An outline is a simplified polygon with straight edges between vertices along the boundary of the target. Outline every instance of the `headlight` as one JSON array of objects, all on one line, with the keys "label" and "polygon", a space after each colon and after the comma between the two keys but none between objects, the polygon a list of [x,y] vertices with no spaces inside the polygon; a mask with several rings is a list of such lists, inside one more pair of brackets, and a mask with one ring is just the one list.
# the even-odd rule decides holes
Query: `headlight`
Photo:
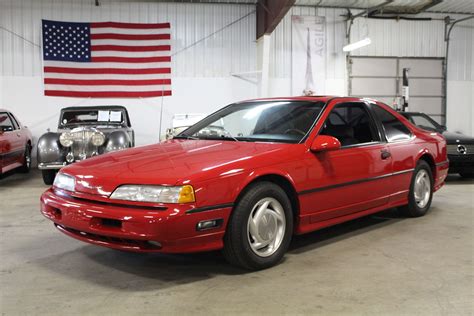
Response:
[{"label": "headlight", "polygon": [[105,141],[105,137],[103,133],[99,132],[95,132],[91,137],[91,141],[94,146],[99,146],[103,145]]},{"label": "headlight", "polygon": [[75,178],[69,175],[59,172],[56,176],[53,185],[54,186],[58,188],[70,191],[74,191],[75,189]]},{"label": "headlight", "polygon": [[69,132],[65,132],[61,134],[59,138],[60,144],[65,147],[70,147],[73,143],[73,135]]},{"label": "headlight", "polygon": [[112,199],[145,202],[172,203],[186,203],[195,202],[195,197],[193,187],[189,185],[179,186],[163,186],[141,185],[122,185],[115,190],[110,197]]}]

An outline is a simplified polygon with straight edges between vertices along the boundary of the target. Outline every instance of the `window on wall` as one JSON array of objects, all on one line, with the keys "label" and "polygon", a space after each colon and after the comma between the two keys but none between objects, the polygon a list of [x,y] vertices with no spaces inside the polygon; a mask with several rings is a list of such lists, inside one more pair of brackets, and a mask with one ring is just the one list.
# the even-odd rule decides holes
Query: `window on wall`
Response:
[{"label": "window on wall", "polygon": [[383,126],[388,141],[393,142],[407,140],[411,138],[411,133],[409,129],[391,113],[377,105],[373,105],[373,109]]},{"label": "window on wall", "polygon": [[361,103],[343,103],[336,106],[331,112],[320,134],[325,135],[336,137],[340,141],[342,146],[349,146],[380,141],[374,124],[365,105]]}]

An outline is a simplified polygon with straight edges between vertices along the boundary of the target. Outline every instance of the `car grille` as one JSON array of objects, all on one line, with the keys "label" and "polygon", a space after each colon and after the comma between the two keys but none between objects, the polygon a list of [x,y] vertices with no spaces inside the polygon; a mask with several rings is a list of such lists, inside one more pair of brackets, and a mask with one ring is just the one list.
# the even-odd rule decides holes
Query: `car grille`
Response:
[{"label": "car grille", "polygon": [[94,128],[80,127],[74,129],[70,131],[73,137],[73,144],[71,148],[75,160],[82,160],[90,157],[97,154],[97,147],[91,143],[91,138],[94,133],[98,131]]},{"label": "car grille", "polygon": [[447,153],[450,155],[464,155],[461,151],[460,153],[460,148],[462,151],[463,147],[465,150],[465,154],[474,154],[474,144],[450,144],[452,145],[447,145]]}]

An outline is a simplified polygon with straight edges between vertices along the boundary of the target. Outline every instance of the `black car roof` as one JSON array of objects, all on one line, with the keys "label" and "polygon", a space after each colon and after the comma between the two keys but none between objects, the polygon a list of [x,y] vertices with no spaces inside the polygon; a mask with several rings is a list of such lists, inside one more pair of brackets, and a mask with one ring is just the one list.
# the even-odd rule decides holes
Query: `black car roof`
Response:
[{"label": "black car roof", "polygon": [[122,110],[127,111],[127,110],[124,106],[116,105],[99,105],[97,106],[77,106],[62,108],[61,111],[78,110],[99,110],[103,109],[116,110]]}]

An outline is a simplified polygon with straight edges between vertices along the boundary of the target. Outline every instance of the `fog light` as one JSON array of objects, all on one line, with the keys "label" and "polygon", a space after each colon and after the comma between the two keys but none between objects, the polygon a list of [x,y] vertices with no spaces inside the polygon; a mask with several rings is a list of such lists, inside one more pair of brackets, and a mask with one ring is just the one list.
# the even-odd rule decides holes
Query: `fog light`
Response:
[{"label": "fog light", "polygon": [[148,243],[149,244],[153,246],[154,247],[161,248],[162,246],[160,242],[154,241],[147,241]]},{"label": "fog light", "polygon": [[212,220],[208,220],[202,221],[197,224],[196,229],[198,231],[206,230],[216,228],[222,226],[223,220],[224,219],[214,219]]},{"label": "fog light", "polygon": [[69,152],[66,156],[66,160],[68,163],[72,163],[74,160],[74,156],[72,152]]}]

